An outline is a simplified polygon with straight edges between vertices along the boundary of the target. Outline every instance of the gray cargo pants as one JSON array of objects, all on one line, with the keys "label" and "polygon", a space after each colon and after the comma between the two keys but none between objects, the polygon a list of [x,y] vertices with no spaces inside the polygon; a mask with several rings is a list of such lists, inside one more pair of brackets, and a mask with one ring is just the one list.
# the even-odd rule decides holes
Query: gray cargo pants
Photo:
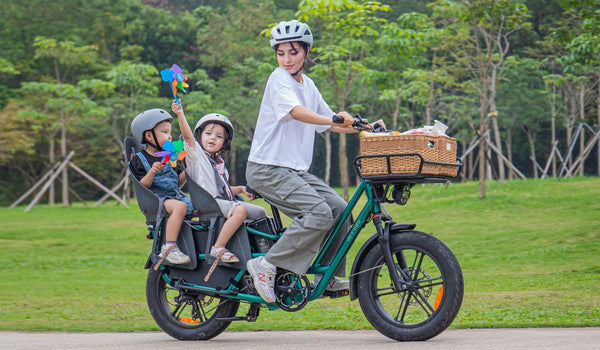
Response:
[{"label": "gray cargo pants", "polygon": [[[283,167],[248,162],[246,173],[247,184],[293,220],[282,236],[267,253],[266,257],[267,261],[277,266],[291,271],[300,275],[304,275],[318,251],[329,231],[343,212],[347,204],[340,195],[321,180],[312,174]],[[328,264],[346,236],[349,228],[348,221],[342,227],[341,232],[331,246],[330,253],[324,256],[322,264]],[[336,272],[335,276],[345,276],[346,268],[346,259],[344,258]]]}]

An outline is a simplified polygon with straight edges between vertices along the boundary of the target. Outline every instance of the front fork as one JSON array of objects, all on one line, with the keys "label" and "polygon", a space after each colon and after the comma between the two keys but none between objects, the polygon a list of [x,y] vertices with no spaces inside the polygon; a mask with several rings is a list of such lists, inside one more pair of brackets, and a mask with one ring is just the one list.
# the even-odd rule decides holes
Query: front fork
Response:
[{"label": "front fork", "polygon": [[394,261],[391,251],[390,232],[390,227],[393,225],[389,222],[385,222],[385,228],[382,224],[381,215],[382,214],[378,213],[373,215],[373,222],[376,228],[378,237],[378,243],[382,252],[386,264],[389,272],[392,285],[394,291],[400,291],[406,289],[406,281],[410,278],[402,268],[399,269],[397,264]]}]

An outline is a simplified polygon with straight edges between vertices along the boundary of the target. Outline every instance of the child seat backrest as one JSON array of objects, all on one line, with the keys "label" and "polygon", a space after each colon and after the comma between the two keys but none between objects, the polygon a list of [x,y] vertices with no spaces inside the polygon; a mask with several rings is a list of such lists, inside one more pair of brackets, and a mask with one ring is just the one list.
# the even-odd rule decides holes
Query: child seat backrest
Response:
[{"label": "child seat backrest", "polygon": [[[155,224],[157,220],[157,215],[160,214],[166,215],[160,201],[159,197],[149,190],[146,186],[142,185],[139,181],[130,171],[130,173],[134,187],[134,190],[140,210],[145,215],[147,224]],[[131,170],[129,162],[136,153],[141,151],[141,146],[134,137],[126,137],[124,140],[125,161],[128,166],[129,170]]]}]

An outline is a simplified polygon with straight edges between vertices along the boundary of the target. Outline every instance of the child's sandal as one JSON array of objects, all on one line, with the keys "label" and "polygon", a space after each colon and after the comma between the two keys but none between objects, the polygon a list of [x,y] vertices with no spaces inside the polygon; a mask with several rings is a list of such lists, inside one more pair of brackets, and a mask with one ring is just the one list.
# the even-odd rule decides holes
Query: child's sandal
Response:
[{"label": "child's sandal", "polygon": [[211,266],[204,279],[204,281],[208,281],[218,264],[219,260],[228,263],[235,263],[240,261],[237,256],[229,251],[225,247],[218,248],[213,247],[215,246],[211,247],[210,255],[216,259]]},{"label": "child's sandal", "polygon": [[218,260],[220,260],[226,263],[234,263],[239,262],[239,258],[224,247],[218,248],[212,247],[211,250],[210,254]]}]

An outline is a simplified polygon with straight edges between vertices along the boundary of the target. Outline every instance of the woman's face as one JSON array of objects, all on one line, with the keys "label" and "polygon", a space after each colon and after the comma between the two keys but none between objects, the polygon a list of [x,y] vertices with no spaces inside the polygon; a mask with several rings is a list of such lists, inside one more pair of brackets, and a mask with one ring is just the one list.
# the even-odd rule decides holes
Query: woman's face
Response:
[{"label": "woman's face", "polygon": [[211,123],[206,125],[201,134],[201,144],[202,148],[212,156],[213,155],[221,150],[225,142],[227,135],[225,128],[221,125],[216,123]]},{"label": "woman's face", "polygon": [[298,42],[284,42],[286,43],[279,44],[276,51],[277,61],[280,67],[284,68],[291,74],[298,72],[303,66],[305,58],[305,52],[302,47]]}]

